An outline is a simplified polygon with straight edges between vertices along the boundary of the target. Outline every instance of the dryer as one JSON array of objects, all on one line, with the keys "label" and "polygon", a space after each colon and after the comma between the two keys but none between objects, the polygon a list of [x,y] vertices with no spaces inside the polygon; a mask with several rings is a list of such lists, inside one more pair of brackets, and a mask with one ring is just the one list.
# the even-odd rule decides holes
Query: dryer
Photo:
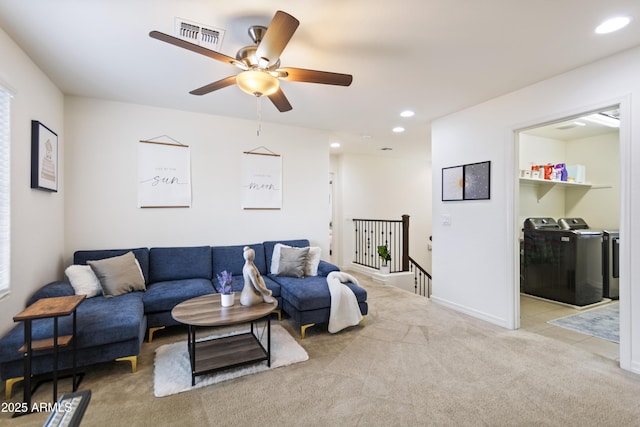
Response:
[{"label": "dryer", "polygon": [[603,233],[602,253],[603,259],[603,296],[612,299],[619,299],[619,240],[620,238],[618,230],[604,230]]},{"label": "dryer", "polygon": [[[526,218],[524,225],[524,260],[523,264],[524,288],[526,294],[578,306],[584,306],[601,301],[603,296],[602,255],[602,231],[590,230],[584,221],[574,222],[567,218],[557,222],[552,218]],[[573,224],[575,229],[569,228],[567,224]]]}]

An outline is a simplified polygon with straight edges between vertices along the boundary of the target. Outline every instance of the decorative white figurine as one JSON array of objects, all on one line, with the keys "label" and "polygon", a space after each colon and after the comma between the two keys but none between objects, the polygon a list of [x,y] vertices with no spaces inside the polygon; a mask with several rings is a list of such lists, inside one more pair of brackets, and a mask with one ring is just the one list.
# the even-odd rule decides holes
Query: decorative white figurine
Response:
[{"label": "decorative white figurine", "polygon": [[244,306],[249,306],[261,303],[262,302],[271,303],[275,300],[272,296],[272,291],[267,288],[263,279],[254,263],[255,255],[255,251],[246,245],[243,249],[243,255],[245,262],[243,269],[244,286],[240,298],[240,303]]}]

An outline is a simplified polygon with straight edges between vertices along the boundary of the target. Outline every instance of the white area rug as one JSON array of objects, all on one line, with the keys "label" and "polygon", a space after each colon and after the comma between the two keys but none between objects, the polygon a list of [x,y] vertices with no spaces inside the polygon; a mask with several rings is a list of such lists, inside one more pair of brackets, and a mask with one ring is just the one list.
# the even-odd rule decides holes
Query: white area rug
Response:
[{"label": "white area rug", "polygon": [[[282,326],[272,324],[271,331],[271,368],[267,367],[266,361],[196,377],[196,385],[191,387],[191,373],[186,341],[164,345],[156,349],[156,353],[154,373],[154,396],[162,397],[207,386],[231,379],[308,360],[308,354]],[[243,331],[236,331],[217,335],[213,335],[204,339],[233,335]],[[266,330],[261,338],[266,349]]]}]

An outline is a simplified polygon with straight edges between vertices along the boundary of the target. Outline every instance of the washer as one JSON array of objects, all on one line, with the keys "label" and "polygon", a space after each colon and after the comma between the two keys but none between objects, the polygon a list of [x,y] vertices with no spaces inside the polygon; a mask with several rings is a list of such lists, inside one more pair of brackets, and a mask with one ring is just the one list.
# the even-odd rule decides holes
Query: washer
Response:
[{"label": "washer", "polygon": [[602,301],[603,292],[602,259],[602,231],[592,230],[580,218],[565,218],[557,222],[552,218],[527,218],[524,223],[524,293],[572,305],[583,306]]}]

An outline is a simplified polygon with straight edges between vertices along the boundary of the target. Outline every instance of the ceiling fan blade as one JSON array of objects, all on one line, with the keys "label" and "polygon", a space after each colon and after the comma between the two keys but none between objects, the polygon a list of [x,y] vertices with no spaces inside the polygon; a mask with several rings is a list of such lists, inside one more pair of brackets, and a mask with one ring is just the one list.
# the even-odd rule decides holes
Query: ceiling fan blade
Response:
[{"label": "ceiling fan blade", "polygon": [[157,31],[150,31],[149,36],[153,38],[191,51],[208,57],[216,60],[234,65],[244,70],[249,69],[244,63],[226,55],[220,53],[203,47],[186,41],[176,37]]},{"label": "ceiling fan blade", "polygon": [[352,83],[353,75],[345,74],[295,68],[281,68],[277,70],[281,79],[289,81],[304,82],[344,86],[348,86]]},{"label": "ceiling fan blade", "polygon": [[291,15],[281,11],[277,11],[267,30],[259,44],[256,51],[256,57],[268,60],[269,65],[275,64],[299,25],[299,21]]},{"label": "ceiling fan blade", "polygon": [[236,76],[229,76],[228,78],[222,79],[199,88],[191,91],[190,94],[195,95],[202,95],[227,87],[236,83]]},{"label": "ceiling fan blade", "polygon": [[268,97],[280,112],[284,112],[292,110],[292,107],[288,100],[280,87],[276,92],[268,96]]}]

